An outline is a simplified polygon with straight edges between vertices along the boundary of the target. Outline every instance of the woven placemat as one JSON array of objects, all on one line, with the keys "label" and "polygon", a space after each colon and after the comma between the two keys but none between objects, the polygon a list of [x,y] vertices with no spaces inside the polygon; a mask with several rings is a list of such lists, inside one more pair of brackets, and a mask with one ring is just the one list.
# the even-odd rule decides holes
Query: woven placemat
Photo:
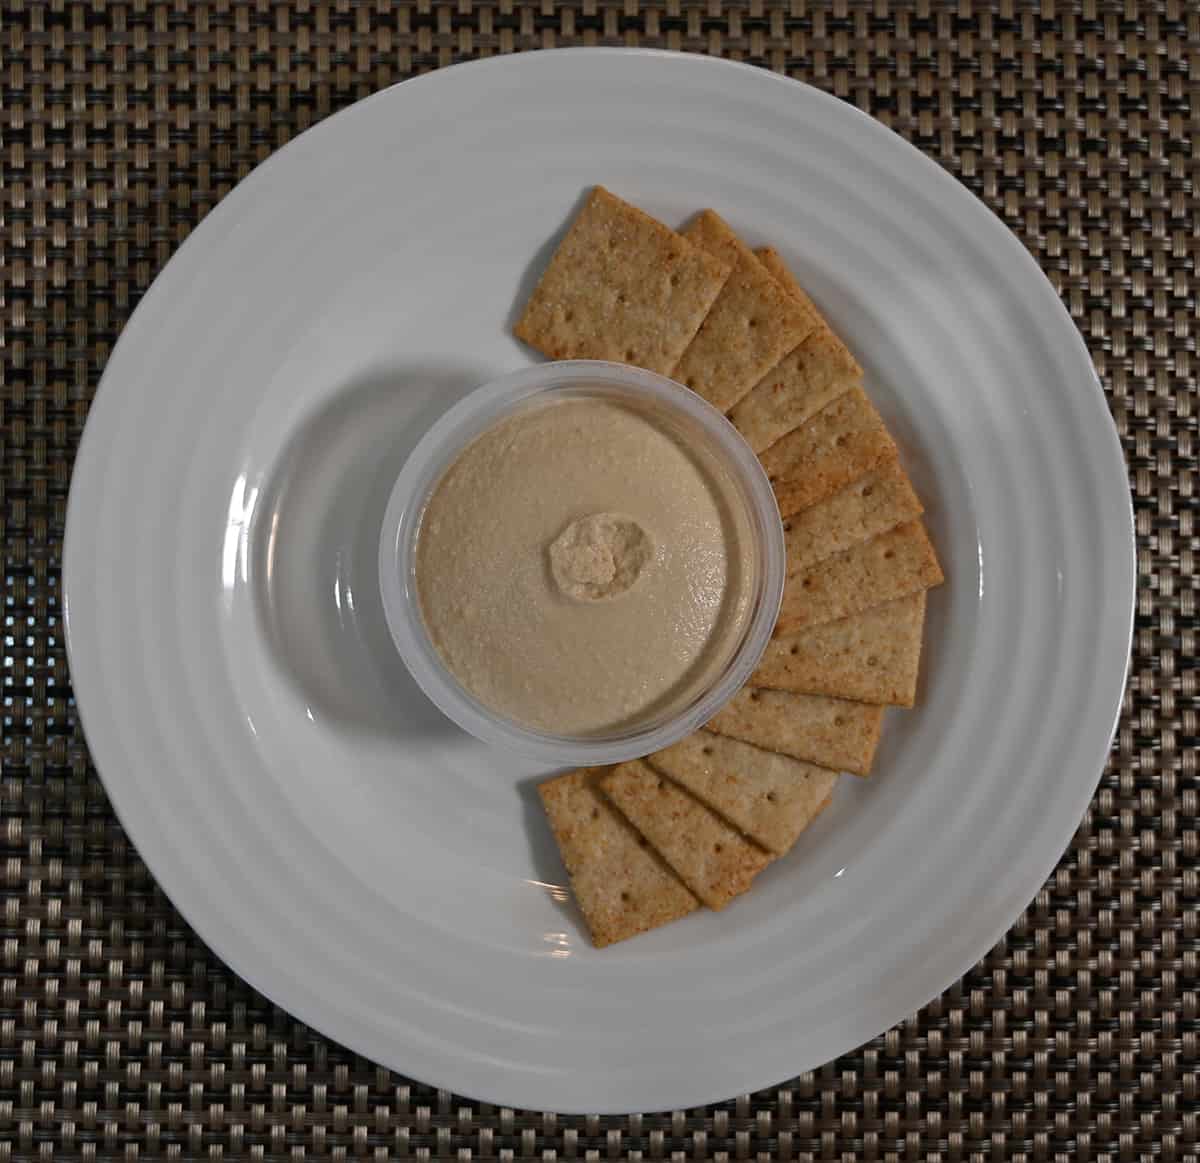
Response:
[{"label": "woven placemat", "polygon": [[[1196,1159],[1198,966],[1196,388],[1200,12],[1194,4],[845,0],[413,0],[409,2],[0,0],[2,387],[0,421],[5,582],[0,1003],[0,1159],[401,1157],[659,1159]],[[1000,215],[1042,264],[1090,346],[1130,462],[1142,579],[1132,676],[1113,756],[1068,854],[1006,939],[956,987],[905,1023],[823,1069],[705,1110],[616,1118],[557,1117],[478,1105],[373,1067],[275,1008],[224,968],[172,910],[115,820],[85,749],[72,700],[62,636],[59,573],[70,464],[106,357],[140,295],[194,224],[252,167],[311,123],[387,84],[456,60],[566,44],[642,45],[714,53],[790,73],[853,102],[926,151]]]}]

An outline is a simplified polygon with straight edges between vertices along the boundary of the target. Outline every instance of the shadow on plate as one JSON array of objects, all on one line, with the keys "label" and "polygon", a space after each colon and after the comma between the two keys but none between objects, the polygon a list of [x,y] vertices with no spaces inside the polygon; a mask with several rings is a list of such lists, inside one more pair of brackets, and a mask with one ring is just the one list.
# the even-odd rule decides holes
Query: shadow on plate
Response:
[{"label": "shadow on plate", "polygon": [[591,194],[591,186],[584,190],[548,239],[538,247],[531,260],[524,269],[518,282],[516,294],[506,320],[506,330],[511,333],[521,316],[529,299],[541,278],[551,258],[565,236],[569,227]]},{"label": "shadow on plate", "polygon": [[570,890],[567,874],[537,791],[537,786],[552,776],[541,775],[534,778],[519,781],[516,786],[522,805],[524,827],[529,846],[533,879],[527,882],[545,893],[556,907],[575,928],[582,941],[588,942],[586,925]]},{"label": "shadow on plate", "polygon": [[370,731],[393,741],[462,733],[425,698],[396,652],[386,624],[378,584],[378,540],[389,493],[409,453],[430,425],[445,411],[490,376],[484,367],[438,365],[383,368],[348,384],[296,434],[276,472],[266,503],[256,514],[252,537],[256,596],[272,650],[307,699],[311,714],[324,716],[335,727]]}]

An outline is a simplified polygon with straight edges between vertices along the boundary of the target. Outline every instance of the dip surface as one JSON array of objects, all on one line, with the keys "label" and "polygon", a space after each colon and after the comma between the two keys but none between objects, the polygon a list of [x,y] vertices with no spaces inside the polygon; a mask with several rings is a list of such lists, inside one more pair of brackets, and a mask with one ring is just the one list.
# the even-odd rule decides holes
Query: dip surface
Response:
[{"label": "dip surface", "polygon": [[752,543],[748,523],[729,499],[731,487],[652,414],[595,396],[531,405],[501,421],[467,446],[435,487],[422,519],[416,550],[416,581],[422,615],[436,649],[459,682],[489,709],[526,727],[560,734],[588,735],[620,728],[698,694],[726,664],[750,616]]}]

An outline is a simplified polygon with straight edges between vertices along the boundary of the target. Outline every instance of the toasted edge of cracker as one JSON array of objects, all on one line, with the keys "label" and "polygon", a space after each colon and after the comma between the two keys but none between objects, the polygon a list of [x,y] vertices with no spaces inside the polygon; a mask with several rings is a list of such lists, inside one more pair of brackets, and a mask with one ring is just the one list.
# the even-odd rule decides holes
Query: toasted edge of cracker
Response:
[{"label": "toasted edge of cracker", "polygon": [[786,355],[800,345],[818,323],[812,312],[779,284],[715,211],[707,210],[696,216],[683,231],[683,236],[725,261],[734,255],[738,256],[734,268],[691,344],[685,351],[671,374],[722,411],[728,411]]},{"label": "toasted edge of cracker", "polygon": [[769,371],[729,412],[729,419],[756,453],[762,453],[782,437],[807,421],[856,384],[857,380],[831,373],[821,367],[825,356],[821,337],[810,337]]},{"label": "toasted edge of cracker", "polygon": [[696,212],[680,232],[685,237],[731,267],[735,267],[739,262],[756,262],[755,253],[716,211],[711,208]]},{"label": "toasted edge of cracker", "polygon": [[538,792],[570,878],[573,891],[596,947],[603,947],[678,919],[697,909],[701,903],[600,791],[599,784],[609,768],[588,768],[567,773],[539,785]]},{"label": "toasted edge of cracker", "polygon": [[884,707],[876,705],[825,696],[745,686],[705,725],[708,730],[822,767],[864,776],[869,774],[880,737]]},{"label": "toasted edge of cracker", "polygon": [[862,370],[857,361],[820,312],[811,298],[801,286],[778,252],[771,246],[755,249],[755,256],[788,291],[810,309],[818,321],[818,325],[805,343],[820,347],[822,351],[813,353],[813,358],[828,366],[829,373],[847,381],[857,382],[862,379]]},{"label": "toasted edge of cracker", "polygon": [[764,246],[753,253],[785,289],[810,310],[817,322],[813,331],[798,348],[783,358],[730,412],[730,419],[755,451],[760,452],[815,414],[827,404],[861,381],[863,372],[854,357],[825,320],[774,249]]},{"label": "toasted edge of cracker", "polygon": [[569,227],[513,330],[517,337],[553,359],[580,358],[623,362],[666,374],[674,368],[714,304],[730,272],[730,267],[644,212],[597,185]]},{"label": "toasted edge of cracker", "polygon": [[800,284],[777,250],[769,245],[753,249],[753,254],[758,260],[786,290],[805,305],[819,321],[825,329],[829,326],[810,297]]},{"label": "toasted edge of cracker", "polygon": [[834,621],[942,583],[944,576],[932,544],[921,520],[908,522],[799,571],[787,579],[776,628],[776,634],[785,635],[825,622]]},{"label": "toasted edge of cracker", "polygon": [[786,518],[784,524],[788,575],[793,574],[920,516],[923,512],[923,507],[899,461],[893,461],[868,474],[821,501]]},{"label": "toasted edge of cracker", "polygon": [[840,620],[809,628],[796,634],[773,637],[749,681],[751,685],[910,708],[915,705],[926,603],[926,591],[919,592]]},{"label": "toasted edge of cracker", "polygon": [[750,887],[755,876],[773,859],[769,853],[746,837],[681,786],[654,771],[645,761],[635,760],[619,765],[602,780],[602,789],[616,807],[645,838],[695,895],[711,907],[719,910]]},{"label": "toasted edge of cracker", "polygon": [[778,440],[759,456],[775,491],[781,514],[786,517],[827,497],[864,475],[898,458],[898,450],[880,415],[861,387],[855,386],[840,395],[805,422]]},{"label": "toasted edge of cracker", "polygon": [[650,766],[675,781],[757,843],[777,856],[787,852],[818,812],[820,804],[831,794],[838,772],[764,749],[740,740],[703,729],[646,758]]}]

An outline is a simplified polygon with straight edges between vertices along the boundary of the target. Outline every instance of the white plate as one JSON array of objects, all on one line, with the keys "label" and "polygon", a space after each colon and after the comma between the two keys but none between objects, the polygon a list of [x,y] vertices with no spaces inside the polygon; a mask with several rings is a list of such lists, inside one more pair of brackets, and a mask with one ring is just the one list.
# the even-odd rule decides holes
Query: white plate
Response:
[{"label": "white plate", "polygon": [[[109,361],[74,473],[64,575],[72,675],[92,751],[122,822],[168,895],[214,950],[253,985],[324,1033],[393,1068],[454,1091],[514,1106],[603,1112],[693,1106],[768,1085],[850,1049],[913,1011],[980,959],[1034,894],[1071,837],[1101,770],[1120,700],[1131,631],[1134,574],[1130,504],[1119,446],[1083,344],[1048,283],[1005,227],[931,161],[846,104],[765,72],[683,55],[587,50],[504,58],[441,71],[378,94],[300,136],[227,197],[171,260],[125,329]],[[744,900],[600,953],[588,946],[532,789],[541,773],[465,738],[424,701],[391,650],[373,574],[381,508],[408,450],[431,420],[480,380],[530,361],[507,329],[582,193],[598,180],[671,223],[712,204],[754,243],[774,243],[863,362],[869,389],[902,444],[950,580],[931,600],[920,710],[891,716],[872,780],[842,779],[834,806]]]}]

